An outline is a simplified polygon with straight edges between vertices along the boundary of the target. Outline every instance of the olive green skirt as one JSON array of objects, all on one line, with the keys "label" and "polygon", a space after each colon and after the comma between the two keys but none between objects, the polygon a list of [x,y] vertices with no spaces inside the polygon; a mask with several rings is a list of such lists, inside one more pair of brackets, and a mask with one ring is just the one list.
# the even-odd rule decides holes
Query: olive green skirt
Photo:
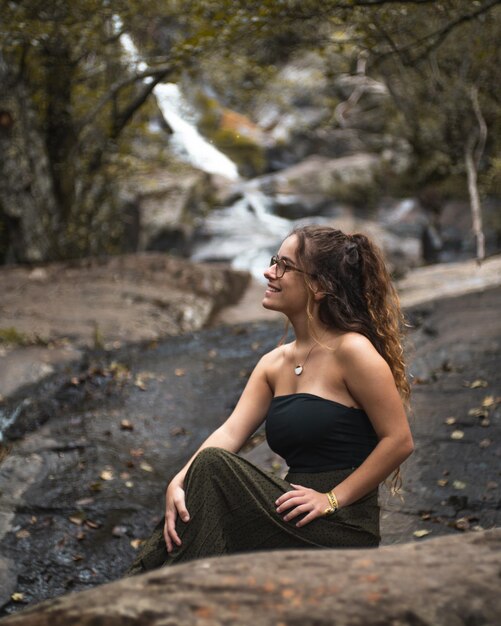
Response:
[{"label": "olive green skirt", "polygon": [[191,520],[185,524],[179,517],[175,527],[183,543],[169,554],[166,549],[163,533],[164,521],[159,522],[149,539],[143,544],[137,557],[127,571],[126,575],[134,575],[160,567],[200,558],[250,551],[303,548],[375,547],[379,545],[379,510],[377,489],[351,505],[344,507],[331,516],[318,518],[301,528],[295,526],[300,517],[286,523],[276,511],[275,501],[282,494],[293,489],[290,483],[299,484],[326,493],[351,473],[352,469],[315,473],[289,473],[284,480],[270,475],[239,456],[219,448],[206,448],[197,455],[189,469],[185,482],[186,504]]}]

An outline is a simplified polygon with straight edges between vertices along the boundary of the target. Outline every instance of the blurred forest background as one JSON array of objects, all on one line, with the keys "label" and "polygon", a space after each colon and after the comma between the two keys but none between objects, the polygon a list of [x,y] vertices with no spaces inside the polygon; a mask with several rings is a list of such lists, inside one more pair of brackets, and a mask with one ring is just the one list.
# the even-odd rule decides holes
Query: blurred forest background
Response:
[{"label": "blurred forest background", "polygon": [[[346,216],[347,207],[359,216],[393,224],[393,235],[416,238],[420,250],[397,250],[412,265],[477,254],[480,258],[499,249],[501,240],[500,53],[501,12],[498,1],[290,0],[72,0],[1,0],[0,35],[0,263],[31,263],[154,249],[192,256],[197,243],[210,237],[204,222],[211,212],[245,198],[245,180],[254,179],[246,211],[290,220]],[[192,154],[173,140],[177,130],[165,112],[174,99],[183,98],[186,122],[235,164],[237,175],[212,167],[210,156]],[[198,259],[221,260],[216,253],[199,251]],[[167,83],[179,90],[160,90]]]}]

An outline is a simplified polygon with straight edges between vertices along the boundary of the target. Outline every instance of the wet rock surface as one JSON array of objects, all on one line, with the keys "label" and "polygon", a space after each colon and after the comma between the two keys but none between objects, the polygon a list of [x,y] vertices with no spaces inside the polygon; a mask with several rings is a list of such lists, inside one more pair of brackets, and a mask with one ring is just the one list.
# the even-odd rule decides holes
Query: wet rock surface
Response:
[{"label": "wet rock surface", "polygon": [[377,550],[280,551],[197,561],[128,579],[81,594],[68,595],[6,619],[4,626],[60,626],[77,623],[81,626],[95,626],[189,624],[303,624],[310,626],[341,624],[348,626],[394,624],[405,626],[470,626],[474,624],[496,625],[501,609],[501,601],[498,591],[499,552],[501,548],[501,529],[463,537],[448,537],[422,543],[387,547]]},{"label": "wet rock surface", "polygon": [[[6,400],[1,407],[7,414],[19,407],[20,413],[2,450],[3,461],[0,466],[0,550],[2,563],[0,587],[15,590],[1,610],[3,616],[43,599],[90,587],[119,578],[133,557],[140,540],[146,537],[162,512],[164,488],[169,479],[208,434],[230,413],[252,368],[261,354],[276,344],[282,333],[280,321],[218,327],[161,341],[141,343],[119,349],[87,353],[83,360]],[[383,543],[421,542],[424,537],[469,532],[501,525],[500,488],[501,373],[498,360],[501,346],[500,287],[483,291],[415,306],[407,311],[414,328],[410,337],[411,372],[414,376],[413,415],[411,419],[417,450],[404,467],[404,501],[382,492]],[[281,473],[284,464],[263,445],[251,446],[245,454],[265,468]]]}]

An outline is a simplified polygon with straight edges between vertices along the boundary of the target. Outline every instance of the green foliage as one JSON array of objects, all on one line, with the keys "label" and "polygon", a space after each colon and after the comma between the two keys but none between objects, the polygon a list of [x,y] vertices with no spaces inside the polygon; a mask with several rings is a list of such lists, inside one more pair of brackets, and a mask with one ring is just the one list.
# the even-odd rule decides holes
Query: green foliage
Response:
[{"label": "green foliage", "polygon": [[[148,133],[148,122],[155,113],[150,95],[156,80],[166,79],[210,85],[222,105],[245,113],[259,102],[260,95],[280,68],[300,51],[311,50],[326,60],[326,77],[334,81],[339,72],[353,71],[362,52],[367,55],[367,74],[388,84],[393,104],[381,116],[382,131],[405,138],[414,151],[409,186],[435,185],[448,178],[464,176],[464,154],[467,137],[478,141],[479,122],[471,96],[475,91],[487,128],[488,140],[480,168],[480,182],[487,193],[499,188],[499,167],[493,156],[500,154],[499,105],[501,98],[498,70],[500,8],[491,0],[441,0],[436,2],[331,0],[208,0],[32,0],[28,2],[2,0],[0,25],[1,65],[7,67],[7,78],[1,88],[29,94],[27,103],[19,96],[20,108],[33,111],[46,152],[58,219],[46,218],[48,233],[59,241],[53,255],[61,257],[119,251],[122,233],[118,195],[120,180],[138,168],[137,146]],[[208,136],[242,166],[248,165],[252,174],[263,171],[264,153],[252,140],[221,125],[219,106],[207,104],[201,124]],[[153,82],[145,82],[143,67],[123,56],[119,39],[120,32],[128,32],[139,45]],[[325,108],[333,110],[341,94],[326,89]],[[328,128],[337,122],[331,113],[323,122]],[[169,163],[160,146],[151,152]]]}]

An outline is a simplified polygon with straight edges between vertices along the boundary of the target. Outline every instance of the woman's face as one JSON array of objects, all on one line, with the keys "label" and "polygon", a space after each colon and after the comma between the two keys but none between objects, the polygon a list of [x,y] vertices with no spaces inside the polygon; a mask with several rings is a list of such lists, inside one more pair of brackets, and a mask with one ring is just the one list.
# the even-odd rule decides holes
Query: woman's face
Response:
[{"label": "woman's face", "polygon": [[265,270],[264,275],[268,283],[262,303],[263,307],[268,309],[282,312],[289,317],[299,312],[304,313],[307,305],[308,291],[304,278],[304,273],[296,270],[303,270],[298,261],[296,252],[298,243],[296,235],[291,235],[282,244],[276,256],[286,262],[286,270],[282,277],[279,264],[273,264]]}]

